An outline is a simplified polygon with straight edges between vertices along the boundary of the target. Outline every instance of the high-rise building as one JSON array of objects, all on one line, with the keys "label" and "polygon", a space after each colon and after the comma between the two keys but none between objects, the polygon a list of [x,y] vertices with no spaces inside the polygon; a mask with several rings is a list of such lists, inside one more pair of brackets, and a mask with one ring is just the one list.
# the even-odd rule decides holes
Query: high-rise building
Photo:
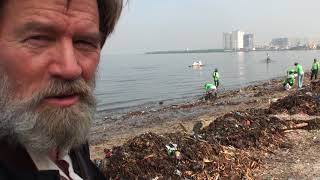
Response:
[{"label": "high-rise building", "polygon": [[274,38],[276,39],[272,39],[271,43],[271,47],[275,48],[276,49],[289,49],[289,42],[288,38]]},{"label": "high-rise building", "polygon": [[235,31],[233,31],[232,34],[232,49],[237,51],[238,50],[244,49],[243,48],[243,40],[244,32],[237,30]]},{"label": "high-rise building", "polygon": [[226,50],[232,50],[236,51],[243,50],[252,51],[250,50],[255,50],[254,38],[254,34],[246,34],[243,32],[238,30],[230,32],[224,33],[223,34],[223,48]]},{"label": "high-rise building", "polygon": [[229,33],[223,33],[223,48],[226,50],[231,50],[232,48],[232,33],[228,32]]},{"label": "high-rise building", "polygon": [[244,49],[250,51],[255,49],[254,40],[254,34],[244,34],[243,39]]}]

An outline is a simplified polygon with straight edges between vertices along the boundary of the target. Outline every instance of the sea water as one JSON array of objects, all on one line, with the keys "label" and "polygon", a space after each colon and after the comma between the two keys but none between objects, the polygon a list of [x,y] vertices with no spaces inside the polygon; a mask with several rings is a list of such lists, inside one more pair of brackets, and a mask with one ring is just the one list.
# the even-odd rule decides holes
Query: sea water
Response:
[{"label": "sea water", "polygon": [[[211,75],[214,69],[218,68],[221,78],[221,86],[224,89],[232,89],[242,87],[254,82],[265,80],[286,75],[286,70],[290,67],[294,67],[294,62],[298,62],[302,64],[305,70],[310,70],[314,58],[320,58],[320,51],[315,50],[313,51],[276,51],[268,52],[272,61],[267,64],[267,52],[260,51],[254,52],[236,52],[214,53],[192,54],[155,54],[151,55],[139,54],[130,54],[114,55],[104,54],[102,55],[97,76],[97,85],[95,93],[98,101],[98,113],[104,113],[113,112],[121,110],[129,110],[135,107],[157,104],[162,101],[165,105],[189,100],[202,95],[204,83],[213,81]],[[201,60],[205,66],[193,68],[189,66],[195,61]]]}]

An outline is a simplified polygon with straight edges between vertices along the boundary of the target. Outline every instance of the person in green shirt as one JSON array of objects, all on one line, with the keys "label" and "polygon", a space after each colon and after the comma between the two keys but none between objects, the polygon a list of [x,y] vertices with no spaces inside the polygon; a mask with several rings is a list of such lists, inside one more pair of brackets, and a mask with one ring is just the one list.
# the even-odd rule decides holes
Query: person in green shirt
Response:
[{"label": "person in green shirt", "polygon": [[296,63],[293,64],[296,66],[296,70],[295,72],[298,76],[298,88],[302,88],[303,83],[304,73],[303,68],[301,64],[296,62]]},{"label": "person in green shirt", "polygon": [[294,74],[291,74],[287,75],[287,76],[283,83],[283,88],[284,86],[285,90],[289,90],[293,87],[295,82],[295,78]]},{"label": "person in green shirt", "polygon": [[217,89],[215,85],[211,83],[205,83],[204,88],[206,94],[205,95],[205,100],[210,100],[214,98],[212,97],[217,97]]},{"label": "person in green shirt", "polygon": [[312,65],[311,72],[311,81],[313,78],[313,76],[316,81],[317,77],[317,76],[319,68],[319,62],[318,64],[317,59],[314,59],[314,61]]},{"label": "person in green shirt", "polygon": [[291,67],[287,70],[287,76],[292,75],[294,75],[296,71],[296,69]]},{"label": "person in green shirt", "polygon": [[212,78],[213,76],[214,83],[217,89],[219,86],[220,76],[217,68],[216,67],[213,73],[212,74]]}]

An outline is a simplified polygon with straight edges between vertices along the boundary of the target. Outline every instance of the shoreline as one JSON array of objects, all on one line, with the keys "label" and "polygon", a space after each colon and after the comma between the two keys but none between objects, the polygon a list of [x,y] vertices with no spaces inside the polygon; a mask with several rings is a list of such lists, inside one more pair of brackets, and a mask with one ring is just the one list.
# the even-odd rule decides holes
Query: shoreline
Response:
[{"label": "shoreline", "polygon": [[[320,155],[316,152],[320,147],[320,80],[309,82],[310,74],[306,72],[304,88],[299,90],[295,88],[289,91],[284,91],[282,87],[282,79],[275,79],[222,94],[215,102],[199,101],[165,108],[158,112],[147,112],[141,113],[137,112],[128,115],[128,119],[138,118],[142,119],[139,125],[129,123],[130,132],[122,128],[122,136],[114,136],[116,141],[110,141],[91,146],[92,158],[105,174],[113,178],[133,179],[137,178],[148,179],[179,179],[183,178],[194,179],[293,179],[308,179],[319,177]],[[180,112],[186,116],[181,116],[166,118],[169,111],[173,115]],[[168,150],[174,146],[178,147],[173,155]],[[155,119],[148,119],[156,117],[157,123],[152,123]],[[186,112],[194,113],[192,116]],[[123,125],[124,121],[117,125]]]},{"label": "shoreline", "polygon": [[[203,100],[195,100],[190,102],[165,106],[157,110],[153,109],[146,111],[137,111],[129,112],[122,117],[114,121],[113,119],[105,119],[95,128],[91,134],[92,137],[91,146],[92,159],[100,159],[104,156],[103,149],[121,145],[131,138],[147,132],[152,132],[158,134],[181,132],[185,128],[190,133],[195,123],[201,122],[206,126],[216,118],[225,114],[231,111],[238,111],[256,107],[267,108],[272,100],[283,97],[289,94],[289,92],[284,91],[281,85],[283,76],[269,80],[254,82],[250,85],[232,90],[228,90],[218,95],[218,98],[213,102],[207,102]],[[305,84],[309,84],[308,75],[305,78]]]},{"label": "shoreline", "polygon": [[[109,116],[116,115],[125,115],[131,112],[137,111],[141,110],[142,111],[146,109],[150,111],[154,111],[154,109],[160,109],[169,106],[186,103],[193,101],[202,97],[204,93],[196,95],[177,98],[165,99],[163,99],[155,101],[151,101],[131,106],[118,107],[109,109],[102,109],[98,111],[97,110],[97,114],[94,120],[98,121],[102,118],[106,117],[109,118],[113,118]],[[283,78],[278,76],[279,77],[274,77],[270,79],[261,80],[257,80],[245,83],[241,85],[240,84],[236,84],[226,88],[223,86],[221,87],[225,90],[219,94],[224,94],[229,92],[230,91],[238,90],[241,89],[254,85],[258,85],[262,83],[267,82],[271,80],[275,80]],[[161,105],[158,104],[161,103]]]},{"label": "shoreline", "polygon": [[235,51],[233,50],[215,49],[208,49],[190,50],[181,50],[163,51],[156,51],[146,52],[142,54],[148,55],[152,55],[171,54],[190,54],[209,53],[235,53],[242,52],[246,53],[255,52],[271,52],[290,51],[315,51],[320,50],[320,49],[312,49],[298,48],[294,48],[292,49],[283,49],[279,50],[273,49],[261,49],[246,51],[248,50],[239,50]]}]

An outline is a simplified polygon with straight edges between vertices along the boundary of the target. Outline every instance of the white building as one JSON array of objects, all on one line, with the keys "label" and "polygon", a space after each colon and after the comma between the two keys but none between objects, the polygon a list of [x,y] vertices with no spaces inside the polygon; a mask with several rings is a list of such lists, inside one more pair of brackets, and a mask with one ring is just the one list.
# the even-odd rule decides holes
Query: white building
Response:
[{"label": "white building", "polygon": [[233,49],[232,46],[232,33],[230,32],[226,33],[223,33],[223,47],[225,50],[229,50]]},{"label": "white building", "polygon": [[244,45],[243,39],[244,37],[244,32],[237,30],[235,31],[233,31],[232,34],[232,49],[235,50],[240,50],[244,48],[243,44]]}]

